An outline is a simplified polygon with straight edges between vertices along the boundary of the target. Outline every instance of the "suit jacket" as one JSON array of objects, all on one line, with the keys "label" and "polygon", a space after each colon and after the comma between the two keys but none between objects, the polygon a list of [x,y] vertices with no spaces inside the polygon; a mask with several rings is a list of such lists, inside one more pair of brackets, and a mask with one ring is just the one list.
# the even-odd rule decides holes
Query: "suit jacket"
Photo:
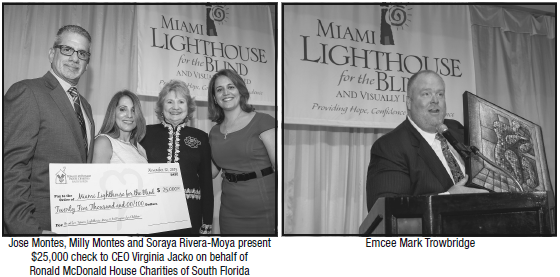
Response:
[{"label": "suit jacket", "polygon": [[[403,123],[387,134],[378,139],[372,146],[370,163],[368,169],[366,189],[368,211],[372,208],[377,198],[389,196],[406,196],[435,194],[447,191],[454,183],[440,160],[432,148],[410,122],[407,118]],[[464,128],[459,122],[452,120],[443,120],[450,132],[458,141],[463,142],[464,138]]]},{"label": "suit jacket", "polygon": [[[88,155],[83,147],[84,141],[76,114],[64,90],[55,77],[48,71],[42,78],[23,80],[12,85],[4,96],[4,161],[3,165],[4,173],[4,182],[3,189],[4,201],[3,221],[8,233],[40,234],[44,230],[51,230],[49,174],[49,163],[82,163],[91,162],[93,155],[93,135],[90,140],[89,145]],[[91,134],[95,133],[91,107],[84,97],[80,96],[82,105],[91,124]]]}]

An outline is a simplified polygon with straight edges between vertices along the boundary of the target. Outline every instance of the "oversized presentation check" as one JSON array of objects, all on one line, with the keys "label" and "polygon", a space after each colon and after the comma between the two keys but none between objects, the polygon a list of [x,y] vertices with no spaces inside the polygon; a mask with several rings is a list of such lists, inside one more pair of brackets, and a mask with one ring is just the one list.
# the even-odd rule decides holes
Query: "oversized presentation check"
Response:
[{"label": "oversized presentation check", "polygon": [[52,232],[68,234],[147,234],[191,227],[190,219],[183,186],[179,164],[50,164],[49,170],[50,186],[51,220]]}]

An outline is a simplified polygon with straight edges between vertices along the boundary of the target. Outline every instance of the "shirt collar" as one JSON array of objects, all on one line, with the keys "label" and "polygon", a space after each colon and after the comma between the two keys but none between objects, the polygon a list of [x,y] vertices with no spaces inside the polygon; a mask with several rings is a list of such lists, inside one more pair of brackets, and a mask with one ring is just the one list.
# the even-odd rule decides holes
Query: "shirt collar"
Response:
[{"label": "shirt collar", "polygon": [[[60,78],[51,68],[50,71],[59,82],[59,83],[64,90],[64,91],[68,93],[68,90],[74,85],[72,85],[64,80],[65,79]],[[76,87],[78,86],[73,86]]]},{"label": "shirt collar", "polygon": [[429,133],[423,130],[415,124],[413,120],[407,115],[408,120],[409,120],[412,125],[421,135],[426,141],[430,145],[432,145],[435,141],[436,137],[436,133]]}]

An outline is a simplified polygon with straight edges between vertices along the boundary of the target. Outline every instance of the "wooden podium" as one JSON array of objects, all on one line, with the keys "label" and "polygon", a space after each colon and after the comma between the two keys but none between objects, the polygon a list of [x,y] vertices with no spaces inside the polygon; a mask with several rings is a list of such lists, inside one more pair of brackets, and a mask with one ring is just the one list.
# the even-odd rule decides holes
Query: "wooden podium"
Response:
[{"label": "wooden podium", "polygon": [[360,234],[368,235],[372,234],[385,235],[526,235],[546,235],[555,234],[555,212],[554,194],[550,191],[542,191],[527,193],[499,193],[475,194],[436,195],[401,197],[390,197],[378,199],[359,228]]}]

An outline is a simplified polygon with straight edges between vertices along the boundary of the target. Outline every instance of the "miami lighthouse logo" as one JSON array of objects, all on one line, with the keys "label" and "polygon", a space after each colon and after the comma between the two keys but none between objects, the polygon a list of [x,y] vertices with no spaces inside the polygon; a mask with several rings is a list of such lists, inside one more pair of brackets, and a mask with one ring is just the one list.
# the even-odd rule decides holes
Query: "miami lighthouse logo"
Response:
[{"label": "miami lighthouse logo", "polygon": [[227,22],[228,16],[228,8],[224,5],[214,5],[206,4],[206,32],[208,36],[219,36],[216,27],[216,23],[223,24]]},{"label": "miami lighthouse logo", "polygon": [[381,20],[380,41],[382,45],[395,45],[393,36],[392,27],[396,27],[397,31],[399,28],[404,29],[404,26],[409,26],[406,24],[412,20],[410,20],[411,14],[407,12],[411,12],[412,8],[406,8],[407,5],[381,5]]}]

